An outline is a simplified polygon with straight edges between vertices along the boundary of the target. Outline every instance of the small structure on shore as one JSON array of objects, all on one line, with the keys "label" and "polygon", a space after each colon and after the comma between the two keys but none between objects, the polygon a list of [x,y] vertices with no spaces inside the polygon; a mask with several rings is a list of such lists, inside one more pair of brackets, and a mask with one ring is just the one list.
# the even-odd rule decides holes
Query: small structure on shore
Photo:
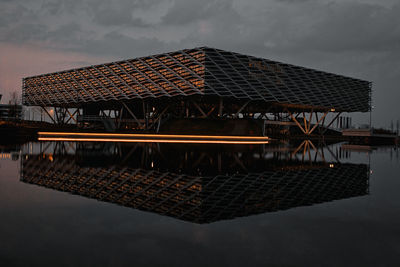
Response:
[{"label": "small structure on shore", "polygon": [[398,143],[398,137],[397,133],[388,130],[382,129],[367,128],[365,129],[346,129],[342,131],[343,137],[348,137],[350,142],[353,143],[373,144],[378,145],[389,144],[393,145]]},{"label": "small structure on shore", "polygon": [[[5,104],[1,104],[1,101],[0,103],[0,121],[10,121],[21,120],[22,118],[22,105],[15,103]],[[0,96],[0,102],[2,98],[2,97],[1,93]]]}]

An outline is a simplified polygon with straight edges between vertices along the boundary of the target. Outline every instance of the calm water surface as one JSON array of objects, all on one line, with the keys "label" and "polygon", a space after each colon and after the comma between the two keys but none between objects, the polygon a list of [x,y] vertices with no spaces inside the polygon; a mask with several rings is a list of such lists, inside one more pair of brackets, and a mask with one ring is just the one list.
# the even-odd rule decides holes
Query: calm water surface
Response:
[{"label": "calm water surface", "polygon": [[345,144],[321,145],[305,142],[296,144],[270,144],[263,146],[223,146],[151,144],[81,143],[35,143],[3,147],[0,159],[0,266],[81,266],[347,266],[400,266],[400,168],[399,151],[394,148],[371,149],[364,147],[350,147]]}]

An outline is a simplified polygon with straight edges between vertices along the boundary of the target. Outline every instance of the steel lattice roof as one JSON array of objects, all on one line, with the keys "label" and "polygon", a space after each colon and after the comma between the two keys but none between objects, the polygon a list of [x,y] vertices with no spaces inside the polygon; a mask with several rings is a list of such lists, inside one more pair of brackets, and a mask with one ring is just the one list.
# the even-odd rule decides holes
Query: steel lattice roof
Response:
[{"label": "steel lattice roof", "polygon": [[370,110],[371,83],[370,82],[316,70],[207,47],[200,48],[190,49],[92,66],[29,77],[23,79],[23,101],[24,105],[51,106],[78,106],[87,103],[114,101],[125,101],[137,99],[186,97],[194,95],[211,96],[249,101],[263,101],[269,103],[273,103],[299,105],[351,112],[365,112]]}]

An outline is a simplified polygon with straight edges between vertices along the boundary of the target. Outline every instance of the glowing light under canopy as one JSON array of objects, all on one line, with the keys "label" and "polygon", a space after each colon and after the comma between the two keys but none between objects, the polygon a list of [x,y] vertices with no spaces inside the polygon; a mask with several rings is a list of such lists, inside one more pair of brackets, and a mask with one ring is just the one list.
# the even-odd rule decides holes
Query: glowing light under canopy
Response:
[{"label": "glowing light under canopy", "polygon": [[266,136],[226,136],[204,135],[186,135],[164,134],[127,134],[105,133],[94,133],[72,132],[38,132],[39,136],[77,136],[84,137],[95,136],[100,137],[98,136],[105,137],[125,137],[142,138],[140,137],[147,138],[164,138],[169,139],[167,138],[190,139],[206,139],[229,140],[261,140],[263,141],[270,140],[270,138]]},{"label": "glowing light under canopy", "polygon": [[64,137],[39,137],[38,140],[41,141],[64,141],[87,142],[133,142],[137,143],[141,142],[148,143],[189,143],[212,144],[268,144],[270,141],[255,141],[233,140],[205,140],[187,139],[183,140],[179,139],[133,139],[111,138],[86,138]]}]

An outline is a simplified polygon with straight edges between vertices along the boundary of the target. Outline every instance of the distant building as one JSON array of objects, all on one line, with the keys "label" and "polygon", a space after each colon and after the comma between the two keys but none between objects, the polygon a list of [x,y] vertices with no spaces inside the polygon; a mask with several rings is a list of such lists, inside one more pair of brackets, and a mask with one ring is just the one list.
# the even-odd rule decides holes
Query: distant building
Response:
[{"label": "distant building", "polygon": [[[20,120],[22,117],[22,105],[14,104],[0,104],[0,120]],[[2,97],[2,95],[1,94],[0,97],[0,101]]]},{"label": "distant building", "polygon": [[22,117],[22,105],[4,104],[0,104],[0,120],[20,120]]}]

